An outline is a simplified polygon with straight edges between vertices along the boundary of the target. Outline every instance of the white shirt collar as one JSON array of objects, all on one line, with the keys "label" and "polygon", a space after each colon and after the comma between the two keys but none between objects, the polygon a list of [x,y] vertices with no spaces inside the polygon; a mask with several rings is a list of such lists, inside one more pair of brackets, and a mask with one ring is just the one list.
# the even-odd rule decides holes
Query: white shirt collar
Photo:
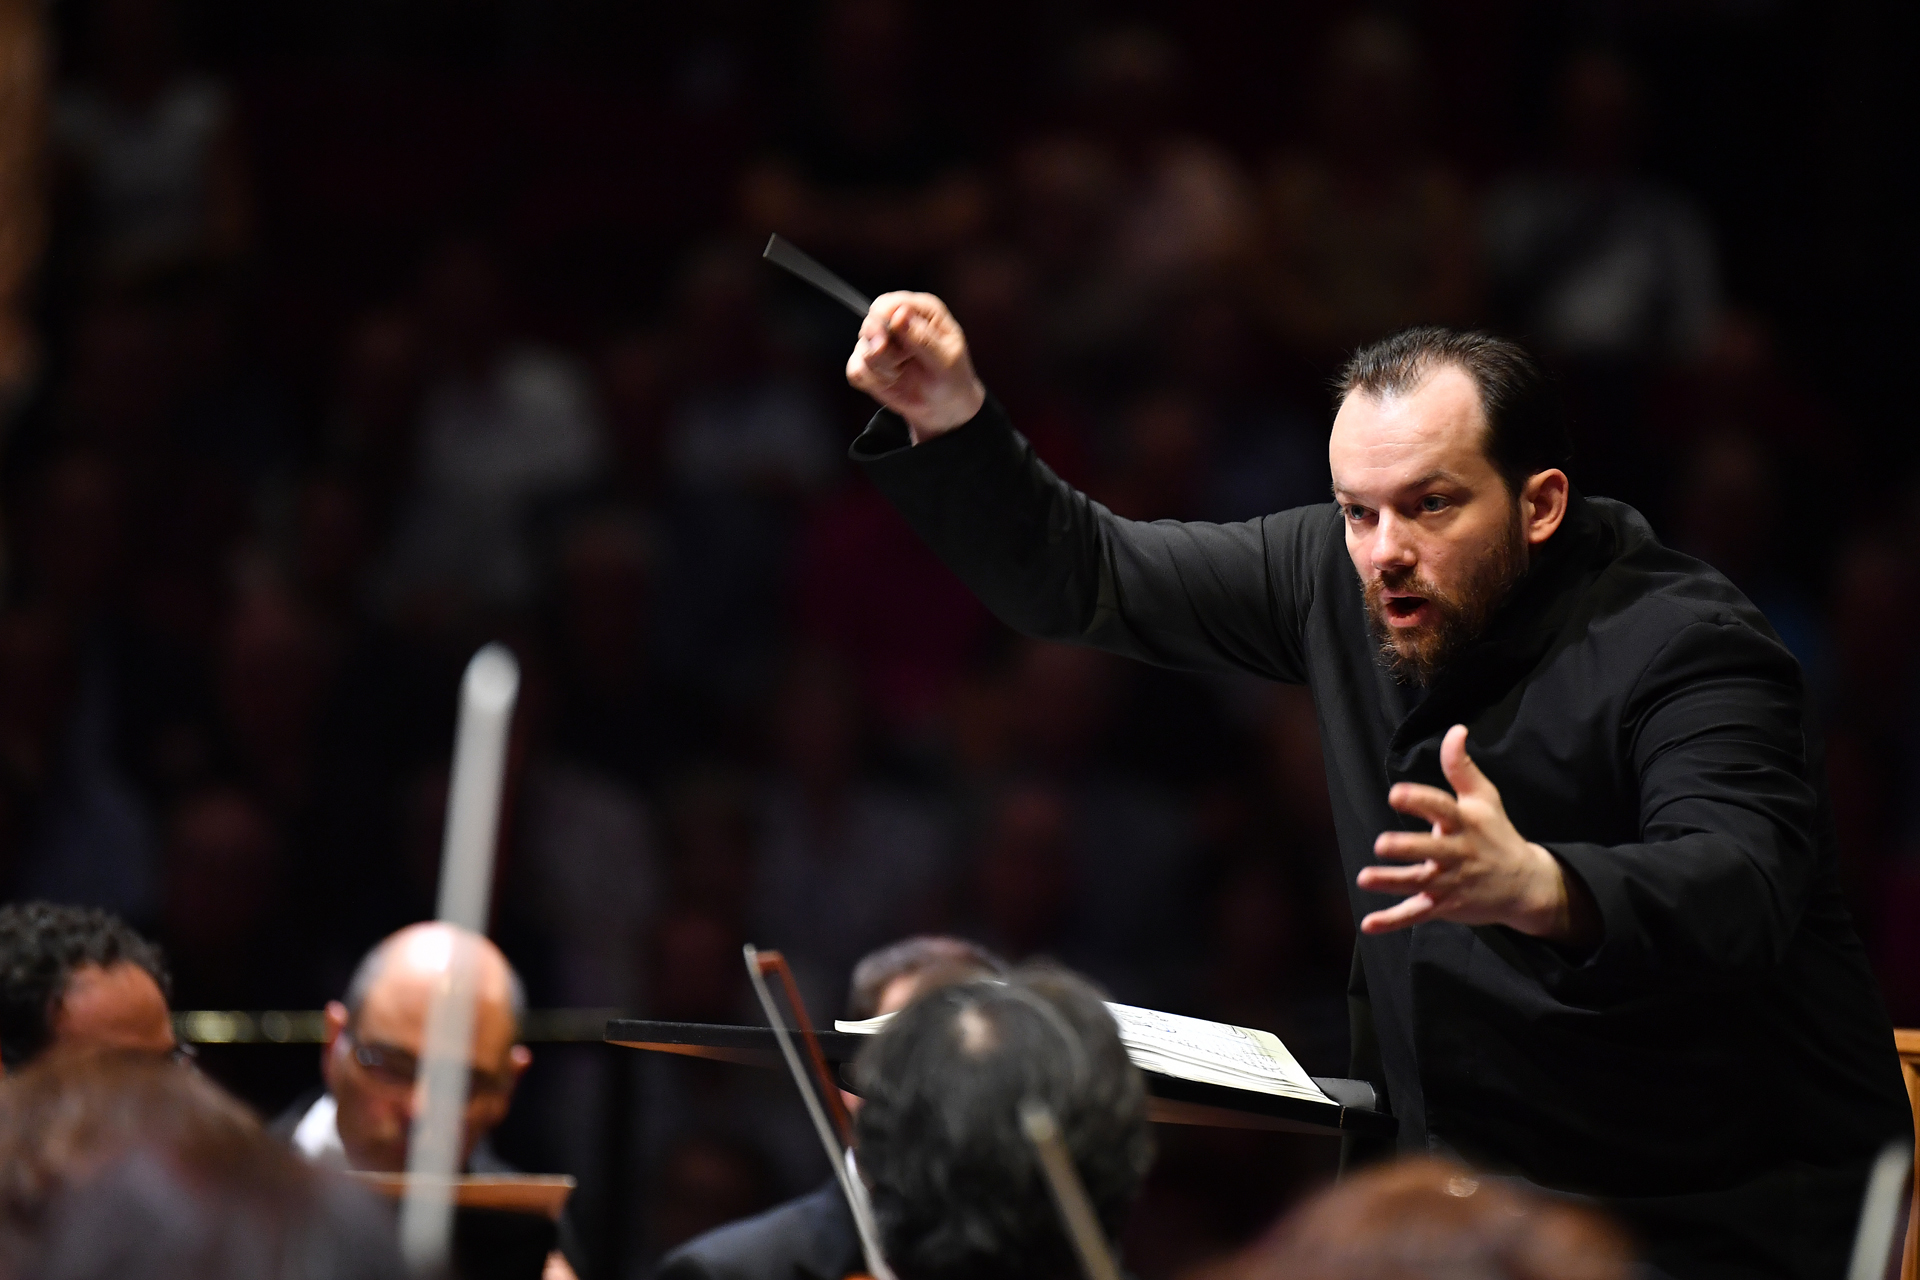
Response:
[{"label": "white shirt collar", "polygon": [[330,1093],[325,1093],[313,1103],[298,1123],[292,1135],[292,1146],[308,1161],[344,1167],[347,1161],[337,1122],[337,1102]]}]

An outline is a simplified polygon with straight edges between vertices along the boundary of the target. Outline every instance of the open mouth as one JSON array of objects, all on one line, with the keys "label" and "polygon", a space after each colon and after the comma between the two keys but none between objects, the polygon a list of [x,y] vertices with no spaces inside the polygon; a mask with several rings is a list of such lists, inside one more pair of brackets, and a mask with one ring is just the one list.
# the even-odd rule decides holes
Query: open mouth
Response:
[{"label": "open mouth", "polygon": [[1425,597],[1414,595],[1387,596],[1383,602],[1389,623],[1401,626],[1414,625],[1421,621],[1429,607],[1429,602]]}]

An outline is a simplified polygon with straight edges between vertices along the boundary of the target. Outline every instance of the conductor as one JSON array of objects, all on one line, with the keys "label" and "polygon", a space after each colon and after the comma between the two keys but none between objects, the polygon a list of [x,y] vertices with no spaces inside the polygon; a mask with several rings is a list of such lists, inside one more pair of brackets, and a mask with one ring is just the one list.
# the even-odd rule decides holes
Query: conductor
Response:
[{"label": "conductor", "polygon": [[1568,433],[1534,361],[1510,341],[1434,328],[1412,329],[1359,351],[1343,370],[1328,450],[1334,501],[1230,524],[1125,521],[1055,477],[976,377],[960,325],[936,296],[894,292],[874,300],[846,369],[849,381],[883,405],[851,452],[932,548],[1002,620],[1023,632],[1192,671],[1245,672],[1312,688],[1358,939],[1350,990],[1354,1075],[1374,1081],[1398,1118],[1401,1150],[1439,1152],[1558,1192],[1597,1196],[1637,1228],[1654,1265],[1677,1277],[1837,1277],[1844,1272],[1868,1165],[1883,1144],[1912,1132],[1888,1020],[1842,900],[1821,763],[1800,669],[1760,613],[1713,568],[1664,547],[1633,508],[1580,493],[1567,478]]}]

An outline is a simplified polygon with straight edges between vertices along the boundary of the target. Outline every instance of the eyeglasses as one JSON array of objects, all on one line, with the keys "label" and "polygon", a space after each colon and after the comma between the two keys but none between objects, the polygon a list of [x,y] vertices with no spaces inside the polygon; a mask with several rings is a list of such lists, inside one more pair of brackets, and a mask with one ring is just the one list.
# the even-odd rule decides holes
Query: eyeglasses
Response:
[{"label": "eyeglasses", "polygon": [[[363,1039],[349,1025],[340,1033],[350,1046],[351,1056],[357,1065],[376,1081],[395,1089],[412,1089],[418,1076],[420,1060],[416,1055],[393,1046]],[[485,1071],[468,1066],[470,1096],[503,1096],[511,1091],[514,1081],[511,1073]]]}]

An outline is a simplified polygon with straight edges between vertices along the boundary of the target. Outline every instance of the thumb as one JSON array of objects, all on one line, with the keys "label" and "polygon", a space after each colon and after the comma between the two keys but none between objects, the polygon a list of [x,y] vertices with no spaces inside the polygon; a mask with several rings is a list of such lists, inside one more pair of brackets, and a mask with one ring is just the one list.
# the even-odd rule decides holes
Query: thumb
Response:
[{"label": "thumb", "polygon": [[1491,783],[1469,756],[1466,748],[1468,733],[1466,725],[1456,724],[1446,734],[1441,745],[1440,760],[1443,773],[1458,797],[1498,795]]}]

